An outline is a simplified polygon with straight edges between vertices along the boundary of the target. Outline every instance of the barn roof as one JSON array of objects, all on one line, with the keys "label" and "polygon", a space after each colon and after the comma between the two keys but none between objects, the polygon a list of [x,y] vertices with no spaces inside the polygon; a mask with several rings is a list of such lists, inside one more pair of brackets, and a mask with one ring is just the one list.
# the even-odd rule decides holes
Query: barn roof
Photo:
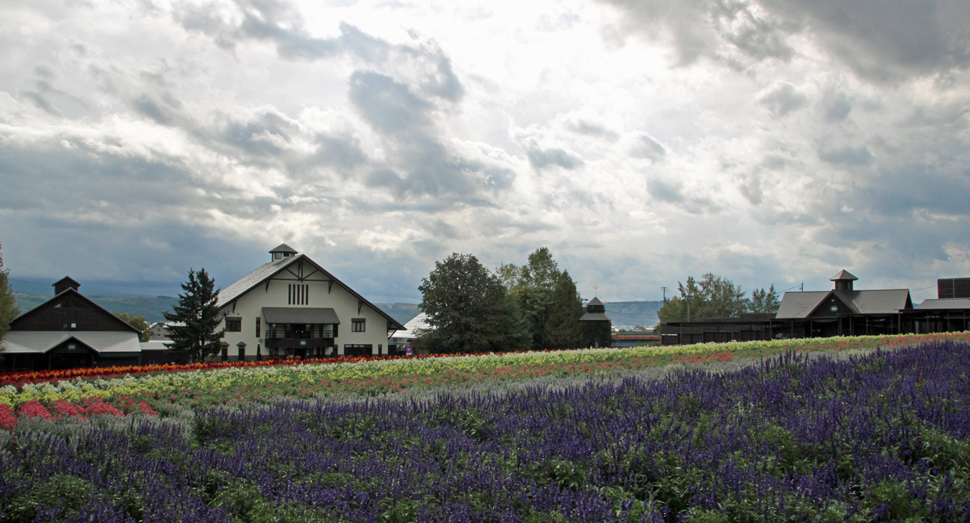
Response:
[{"label": "barn roof", "polygon": [[137,353],[141,350],[137,333],[118,331],[18,331],[12,330],[7,332],[3,341],[4,352],[10,354],[25,353],[34,354],[47,352],[64,342],[73,338],[99,353]]},{"label": "barn roof", "polygon": [[[383,316],[389,323],[390,328],[397,330],[402,330],[406,328],[385,312],[335,277],[304,254],[297,255],[276,260],[263,264],[247,275],[219,292],[217,303],[218,308],[225,307],[260,284],[271,278],[291,265],[301,261],[308,263],[321,273],[365,304]],[[284,243],[281,247],[285,247]]]}]

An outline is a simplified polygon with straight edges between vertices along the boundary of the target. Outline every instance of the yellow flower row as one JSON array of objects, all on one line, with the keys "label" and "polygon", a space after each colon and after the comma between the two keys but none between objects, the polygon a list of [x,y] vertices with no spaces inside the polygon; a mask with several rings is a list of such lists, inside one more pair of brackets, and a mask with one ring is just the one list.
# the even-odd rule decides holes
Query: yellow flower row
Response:
[{"label": "yellow flower row", "polygon": [[104,379],[77,378],[56,383],[27,384],[18,389],[12,386],[0,387],[0,404],[16,406],[33,400],[48,404],[61,400],[77,403],[88,397],[149,397],[161,400],[179,398],[196,394],[224,398],[242,397],[256,393],[271,397],[283,389],[336,390],[350,386],[373,386],[385,390],[446,382],[497,379],[511,379],[551,372],[567,373],[577,369],[582,372],[605,371],[616,367],[638,368],[694,359],[702,361],[717,354],[726,358],[759,356],[793,350],[804,351],[842,350],[880,346],[898,346],[947,340],[970,341],[970,332],[937,335],[917,335],[738,342],[665,347],[601,348],[544,352],[532,352],[409,359],[379,360],[286,366],[240,367],[150,374]]}]

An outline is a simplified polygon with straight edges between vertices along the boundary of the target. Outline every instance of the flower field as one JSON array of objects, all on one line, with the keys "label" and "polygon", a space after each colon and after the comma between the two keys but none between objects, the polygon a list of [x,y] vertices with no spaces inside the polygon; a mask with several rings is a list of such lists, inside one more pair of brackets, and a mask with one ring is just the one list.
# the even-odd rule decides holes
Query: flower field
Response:
[{"label": "flower field", "polygon": [[[542,521],[970,521],[970,341],[967,333],[917,337],[847,338],[665,348],[613,349],[280,365],[225,365],[191,369],[145,368],[111,377],[92,375],[59,378],[8,379],[0,395],[0,471],[0,521]],[[864,354],[845,350],[883,348]]]},{"label": "flower field", "polygon": [[0,374],[0,429],[9,429],[25,418],[91,417],[109,412],[119,414],[160,413],[164,415],[180,408],[205,408],[229,403],[252,402],[271,402],[281,397],[311,398],[321,394],[348,393],[375,396],[411,389],[461,384],[530,379],[547,376],[600,375],[622,370],[639,370],[679,363],[703,363],[762,357],[791,352],[833,352],[880,347],[897,347],[943,341],[970,341],[970,333],[841,338],[829,338],[666,347],[611,348],[479,355],[394,357],[314,360],[304,362],[282,361],[98,368]]}]

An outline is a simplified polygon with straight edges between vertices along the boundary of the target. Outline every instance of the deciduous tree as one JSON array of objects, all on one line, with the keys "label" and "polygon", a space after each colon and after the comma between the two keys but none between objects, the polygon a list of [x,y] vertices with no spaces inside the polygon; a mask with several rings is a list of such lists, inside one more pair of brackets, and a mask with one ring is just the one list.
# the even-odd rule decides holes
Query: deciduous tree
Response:
[{"label": "deciduous tree", "polygon": [[2,341],[6,333],[10,328],[10,323],[19,315],[19,310],[16,305],[16,301],[9,281],[9,269],[4,269],[3,264],[2,253],[0,253],[0,341]]},{"label": "deciduous tree", "polygon": [[218,354],[221,350],[220,342],[225,330],[215,331],[220,322],[216,305],[219,290],[215,289],[214,281],[203,268],[197,272],[191,269],[188,274],[188,281],[181,284],[184,294],[178,294],[179,302],[173,307],[173,311],[164,313],[165,318],[171,323],[169,337],[172,342],[169,346],[171,350],[186,354],[190,359],[202,362],[206,356]]},{"label": "deciduous tree", "polygon": [[706,272],[698,282],[692,277],[688,277],[685,283],[678,283],[678,290],[680,295],[671,299],[662,307],[658,313],[661,323],[693,321],[718,317],[734,317],[748,310],[749,304],[741,287],[736,285],[731,280]]},{"label": "deciduous tree", "polygon": [[139,331],[139,342],[146,342],[150,340],[151,334],[146,318],[144,316],[126,313],[113,313],[118,317]]},{"label": "deciduous tree", "polygon": [[454,253],[443,261],[436,262],[434,269],[418,288],[422,293],[421,309],[427,314],[429,328],[419,336],[419,343],[432,353],[477,353],[515,349],[516,335],[515,315],[503,285],[498,278],[482,265],[474,255]]},{"label": "deciduous tree", "polygon": [[561,271],[548,248],[541,247],[529,255],[527,264],[520,267],[510,264],[501,265],[497,271],[508,292],[517,304],[529,336],[528,342],[524,348],[539,350],[547,348],[566,348],[579,347],[582,343],[579,319],[583,315],[582,304],[573,281],[566,271]]}]

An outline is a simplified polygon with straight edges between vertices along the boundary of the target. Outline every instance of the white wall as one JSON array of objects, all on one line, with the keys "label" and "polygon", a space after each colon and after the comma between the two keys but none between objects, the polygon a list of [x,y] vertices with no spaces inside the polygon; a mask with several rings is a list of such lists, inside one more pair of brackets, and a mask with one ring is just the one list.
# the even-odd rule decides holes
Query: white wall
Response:
[{"label": "white wall", "polygon": [[[328,293],[329,284],[325,282],[305,282],[309,287],[309,297],[307,305],[288,305],[288,284],[299,283],[292,280],[271,280],[268,289],[265,281],[235,300],[235,308],[231,303],[221,309],[220,314],[233,318],[242,318],[241,332],[225,332],[223,340],[229,343],[229,356],[231,361],[237,359],[238,350],[237,344],[241,341],[246,343],[246,359],[255,359],[258,344],[262,345],[262,356],[269,356],[264,341],[268,333],[266,323],[262,316],[262,307],[325,308],[333,308],[339,320],[338,335],[335,339],[339,355],[344,355],[344,344],[371,344],[373,355],[388,354],[387,321],[378,311],[364,304],[358,314],[358,299],[336,282]],[[355,318],[366,318],[366,331],[361,333],[352,332],[351,320]],[[255,334],[256,318],[261,318],[261,335],[258,339]],[[218,328],[225,329],[225,320]]]}]

